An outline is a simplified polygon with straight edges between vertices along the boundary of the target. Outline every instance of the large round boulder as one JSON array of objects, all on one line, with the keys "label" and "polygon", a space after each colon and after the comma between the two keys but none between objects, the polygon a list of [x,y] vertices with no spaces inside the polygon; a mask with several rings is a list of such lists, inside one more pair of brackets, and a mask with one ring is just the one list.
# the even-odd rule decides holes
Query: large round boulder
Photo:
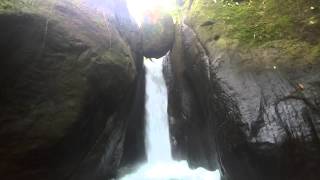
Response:
[{"label": "large round boulder", "polygon": [[96,179],[111,179],[107,176],[118,165],[122,155],[122,146],[126,128],[125,115],[131,113],[130,106],[135,89],[138,72],[136,64],[136,56],[118,30],[111,17],[85,7],[81,7],[64,0],[55,1],[53,5],[49,1],[37,0],[28,6],[22,3],[13,4],[7,0],[13,7],[3,8],[0,3],[0,120],[0,179],[12,180],[19,179],[47,180],[52,179],[74,179],[79,180]]},{"label": "large round boulder", "polygon": [[149,13],[144,20],[142,24],[143,49],[143,53],[145,57],[150,58],[159,58],[165,55],[171,48],[174,40],[175,32],[175,28],[173,20],[171,16],[167,14],[161,14],[156,12],[154,13]]}]

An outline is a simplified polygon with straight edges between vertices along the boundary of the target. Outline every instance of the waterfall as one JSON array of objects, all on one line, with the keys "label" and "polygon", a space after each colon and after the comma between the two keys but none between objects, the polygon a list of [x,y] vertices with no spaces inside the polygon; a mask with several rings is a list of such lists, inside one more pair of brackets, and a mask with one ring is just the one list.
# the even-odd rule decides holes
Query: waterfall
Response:
[{"label": "waterfall", "polygon": [[137,171],[132,174],[127,175],[121,178],[121,180],[168,180],[172,179],[179,180],[220,180],[220,176],[219,171],[208,171],[203,168],[198,168],[194,170],[189,169],[187,161],[175,161],[172,159],[171,150],[169,129],[167,113],[167,90],[162,71],[162,66],[163,58],[151,60],[145,60],[146,76],[146,102],[145,106],[146,110],[146,144],[147,162],[143,165]]},{"label": "waterfall", "polygon": [[169,129],[167,113],[167,91],[165,83],[162,72],[162,60],[156,60],[152,61],[145,61],[146,73],[146,96],[147,94],[146,103],[146,144],[147,148],[146,150],[147,154],[148,162],[153,163],[162,161],[165,162],[172,161],[171,152],[170,138],[169,133]]}]

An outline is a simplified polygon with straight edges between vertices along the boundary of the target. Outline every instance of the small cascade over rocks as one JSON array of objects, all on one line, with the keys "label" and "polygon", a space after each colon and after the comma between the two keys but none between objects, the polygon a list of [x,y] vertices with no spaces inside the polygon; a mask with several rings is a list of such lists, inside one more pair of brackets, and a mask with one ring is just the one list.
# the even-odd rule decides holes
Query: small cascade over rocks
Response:
[{"label": "small cascade over rocks", "polygon": [[171,150],[167,110],[167,90],[162,71],[162,64],[163,58],[151,60],[145,60],[146,74],[146,96],[147,94],[145,109],[146,107],[146,142],[147,162],[143,165],[135,172],[132,174],[127,175],[121,178],[121,180],[168,180],[172,179],[181,180],[220,180],[220,175],[219,171],[208,171],[203,168],[198,168],[194,170],[189,168],[187,161],[174,161],[171,154]]}]

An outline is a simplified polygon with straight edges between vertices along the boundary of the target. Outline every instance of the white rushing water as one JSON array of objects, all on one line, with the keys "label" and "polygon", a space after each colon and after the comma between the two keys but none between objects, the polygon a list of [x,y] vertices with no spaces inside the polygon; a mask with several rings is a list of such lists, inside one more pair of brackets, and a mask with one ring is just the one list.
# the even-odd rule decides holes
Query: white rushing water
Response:
[{"label": "white rushing water", "polygon": [[162,73],[162,61],[158,60],[150,61],[145,61],[146,71],[146,92],[147,96],[146,101],[146,137],[147,155],[147,159],[149,163],[163,162],[167,162],[172,160],[171,154],[171,150],[167,112],[167,90],[164,79]]},{"label": "white rushing water", "polygon": [[153,61],[147,60],[145,61],[146,73],[146,96],[147,94],[145,109],[146,107],[146,143],[147,147],[146,151],[147,155],[147,162],[134,173],[125,176],[120,180],[173,180],[171,179],[180,180],[220,180],[220,176],[219,171],[208,171],[203,168],[199,168],[194,170],[190,169],[186,161],[175,161],[172,159],[171,152],[169,129],[167,113],[167,90],[162,71],[162,64],[163,58],[159,59],[154,59]]}]

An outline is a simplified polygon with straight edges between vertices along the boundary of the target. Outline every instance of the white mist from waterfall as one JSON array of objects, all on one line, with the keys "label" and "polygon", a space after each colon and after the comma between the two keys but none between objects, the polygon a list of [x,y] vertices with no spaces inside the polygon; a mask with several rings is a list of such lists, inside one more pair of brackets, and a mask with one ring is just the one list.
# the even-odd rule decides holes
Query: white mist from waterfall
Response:
[{"label": "white mist from waterfall", "polygon": [[193,170],[189,168],[187,161],[175,161],[172,159],[171,152],[169,129],[167,113],[167,90],[162,71],[162,66],[163,58],[159,59],[149,60],[145,60],[146,74],[146,96],[147,94],[145,109],[146,107],[146,144],[147,162],[138,169],[137,171],[132,174],[127,175],[121,178],[121,180],[198,180],[220,180],[220,176],[219,171],[208,171],[203,168],[199,168]]}]

